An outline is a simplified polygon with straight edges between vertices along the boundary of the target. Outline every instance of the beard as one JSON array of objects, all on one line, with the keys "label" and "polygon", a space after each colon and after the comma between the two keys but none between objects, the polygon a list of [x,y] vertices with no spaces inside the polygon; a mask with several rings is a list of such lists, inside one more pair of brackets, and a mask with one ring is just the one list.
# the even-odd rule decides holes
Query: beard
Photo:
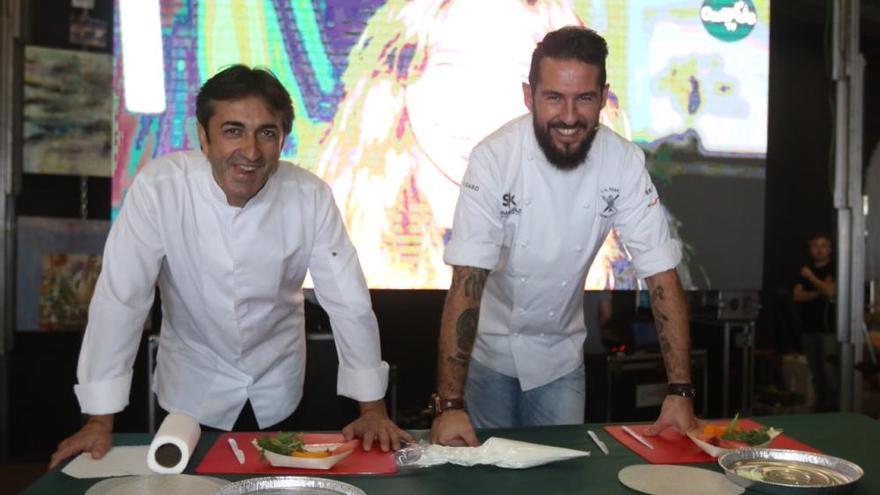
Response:
[{"label": "beard", "polygon": [[573,143],[566,145],[564,150],[557,147],[554,143],[550,134],[553,128],[569,129],[574,128],[587,128],[586,122],[580,120],[571,126],[560,123],[548,123],[542,126],[533,118],[533,125],[536,139],[548,162],[561,170],[571,170],[579,166],[584,161],[588,154],[598,130],[598,124],[578,143]]}]

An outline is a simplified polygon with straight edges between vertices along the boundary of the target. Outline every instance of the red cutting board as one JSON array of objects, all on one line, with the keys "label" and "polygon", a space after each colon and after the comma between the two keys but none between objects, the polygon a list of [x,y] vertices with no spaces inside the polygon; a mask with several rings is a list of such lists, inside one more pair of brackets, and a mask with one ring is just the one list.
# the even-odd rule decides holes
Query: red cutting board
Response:
[{"label": "red cutting board", "polygon": [[[383,452],[375,442],[371,451],[364,451],[359,445],[352,453],[328,470],[276,467],[261,459],[258,450],[252,444],[252,440],[266,434],[259,432],[235,432],[222,434],[209,450],[195,471],[201,474],[236,474],[279,475],[353,475],[376,474],[392,474],[397,471],[392,452]],[[340,443],[344,441],[343,434],[327,433],[306,433],[302,435],[304,443]],[[226,440],[231,437],[235,439],[238,445],[245,454],[245,464],[239,464]]]},{"label": "red cutting board", "polygon": [[[621,426],[605,426],[604,429],[619,442],[652,464],[678,464],[715,462],[715,458],[706,453],[686,436],[680,435],[671,429],[667,429],[657,436],[649,437],[645,436],[646,440],[654,446],[652,450],[644,446],[625,432]],[[768,447],[797,450],[820,453],[817,449],[782,434],[775,438]],[[741,419],[738,423],[747,429],[759,428],[760,424],[748,419]],[[644,432],[651,424],[628,425],[630,429],[644,436]]]}]

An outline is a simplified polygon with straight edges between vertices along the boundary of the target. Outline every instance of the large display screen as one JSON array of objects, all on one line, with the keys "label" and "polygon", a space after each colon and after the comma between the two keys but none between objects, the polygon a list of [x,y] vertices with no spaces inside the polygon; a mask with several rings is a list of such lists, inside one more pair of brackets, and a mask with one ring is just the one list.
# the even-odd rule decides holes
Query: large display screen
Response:
[{"label": "large display screen", "polygon": [[[478,141],[507,121],[526,112],[520,83],[526,81],[532,50],[546,32],[567,25],[585,25],[599,31],[609,43],[608,76],[611,94],[601,121],[643,148],[672,229],[686,250],[679,272],[687,288],[760,288],[767,122],[770,0],[251,0],[203,1],[161,0],[167,109],[161,115],[135,115],[124,110],[121,50],[114,50],[114,144],[113,205],[117,210],[136,171],[151,158],[173,151],[198,148],[194,102],[200,84],[224,66],[237,63],[270,67],[293,95],[296,114],[293,132],[287,139],[282,157],[319,175],[331,185],[371,288],[448,288],[452,270],[441,261],[451,231],[453,212],[469,152]],[[638,288],[625,246],[612,231],[590,271],[585,285],[592,289]]]}]

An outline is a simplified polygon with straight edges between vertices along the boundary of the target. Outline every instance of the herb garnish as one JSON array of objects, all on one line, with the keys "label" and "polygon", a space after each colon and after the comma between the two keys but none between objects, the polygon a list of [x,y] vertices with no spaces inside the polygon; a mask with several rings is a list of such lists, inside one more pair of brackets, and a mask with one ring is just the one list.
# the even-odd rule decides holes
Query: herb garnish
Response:
[{"label": "herb garnish", "polygon": [[271,437],[267,434],[257,440],[257,444],[261,449],[283,455],[289,455],[294,452],[305,452],[304,444],[299,433],[289,432],[279,432],[275,437]]},{"label": "herb garnish", "polygon": [[762,427],[749,431],[745,431],[737,426],[739,413],[737,413],[724,432],[721,436],[722,439],[727,440],[742,442],[752,446],[759,445],[770,441],[771,438],[768,431],[769,427]]}]

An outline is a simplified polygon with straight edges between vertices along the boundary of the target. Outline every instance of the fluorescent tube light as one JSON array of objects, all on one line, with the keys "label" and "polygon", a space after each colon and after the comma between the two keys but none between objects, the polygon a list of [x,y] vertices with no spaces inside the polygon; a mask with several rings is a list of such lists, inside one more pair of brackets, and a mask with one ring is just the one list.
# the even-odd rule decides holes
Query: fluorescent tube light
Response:
[{"label": "fluorescent tube light", "polygon": [[160,8],[160,0],[119,0],[125,106],[129,112],[154,114],[164,112],[166,106]]}]

